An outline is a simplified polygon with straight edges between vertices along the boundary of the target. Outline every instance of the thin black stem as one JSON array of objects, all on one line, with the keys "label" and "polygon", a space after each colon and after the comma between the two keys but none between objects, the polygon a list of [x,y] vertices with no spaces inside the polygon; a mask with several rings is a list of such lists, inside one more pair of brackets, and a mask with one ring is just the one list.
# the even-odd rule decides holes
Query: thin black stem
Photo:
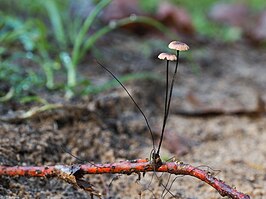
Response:
[{"label": "thin black stem", "polygon": [[169,113],[171,100],[173,88],[176,74],[177,74],[177,72],[179,61],[179,51],[177,51],[177,56],[176,54],[177,58],[176,65],[174,73],[172,78],[169,95],[170,95],[168,99],[168,103],[167,112],[166,116],[167,116],[166,120],[167,120]]},{"label": "thin black stem", "polygon": [[165,123],[166,115],[167,111],[167,107],[168,95],[168,88],[169,90],[168,85],[168,83],[169,79],[168,81],[169,71],[169,60],[167,60],[166,73],[166,86],[165,91],[166,89],[165,96],[165,102],[164,113],[164,117],[163,126]]},{"label": "thin black stem", "polygon": [[[166,71],[166,83],[165,102],[164,113],[163,126],[162,124],[161,138],[159,139],[162,139],[162,136],[164,132],[167,118],[168,101],[168,93],[169,87],[168,89],[169,85],[168,86],[169,82],[169,60],[167,60]],[[157,153],[158,155],[158,152]]]},{"label": "thin black stem", "polygon": [[152,138],[153,148],[155,150],[154,136],[150,126],[147,118],[144,113],[136,102],[132,96],[123,84],[109,69],[104,66],[97,60],[95,61],[104,69],[118,82],[128,95],[134,104],[140,112],[144,118],[144,119],[146,123]]},{"label": "thin black stem", "polygon": [[172,94],[174,83],[175,78],[177,71],[179,60],[179,51],[177,51],[177,57],[175,70],[172,78],[170,88],[168,100],[167,104],[166,113],[164,118],[162,131],[159,144],[158,149],[156,154],[159,155],[162,142],[163,141],[164,133],[165,128],[169,113],[171,101]]}]

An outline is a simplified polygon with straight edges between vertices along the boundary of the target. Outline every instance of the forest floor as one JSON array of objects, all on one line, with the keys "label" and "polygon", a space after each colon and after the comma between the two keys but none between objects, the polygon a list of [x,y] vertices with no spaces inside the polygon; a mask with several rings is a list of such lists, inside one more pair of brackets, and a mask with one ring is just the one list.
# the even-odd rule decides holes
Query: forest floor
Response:
[{"label": "forest floor", "polygon": [[[167,126],[161,155],[164,160],[174,159],[208,170],[228,184],[249,195],[253,198],[262,199],[266,194],[266,66],[266,54],[264,49],[252,47],[247,44],[224,44],[207,42],[203,44],[189,44],[191,48],[188,56],[182,51],[179,70],[174,90],[169,119]],[[29,106],[10,103],[0,105],[1,114],[0,131],[0,165],[46,165],[79,163],[77,159],[65,152],[65,150],[85,161],[99,163],[114,162],[142,158],[149,158],[152,148],[152,141],[143,118],[122,88],[118,86],[112,89],[89,97],[77,98],[67,101],[60,95],[43,91],[42,96],[51,102],[64,104],[63,108],[52,110],[38,114],[28,119],[17,119],[7,122],[3,118],[13,117],[38,105],[34,104]],[[133,80],[125,84],[147,116],[155,134],[156,143],[158,143],[163,116],[164,82],[164,63],[156,58],[148,58],[144,56],[142,51],[147,43],[144,38],[128,37],[122,34],[111,40],[109,45],[99,46],[100,61],[119,77],[123,74],[148,71],[158,75],[160,79],[149,79]],[[93,184],[94,188],[104,194],[104,198],[161,198],[164,193],[166,198],[198,199],[205,198],[213,199],[222,198],[212,187],[194,178],[185,176],[171,176],[151,173],[146,175],[138,182],[138,175],[87,175],[86,179]],[[0,198],[87,198],[91,197],[84,191],[76,189],[61,180],[49,178],[0,177]],[[80,70],[82,74],[98,85],[112,78],[92,61],[88,60]],[[165,191],[162,184],[166,185],[169,179],[169,184],[173,182],[170,192]],[[158,52],[152,52],[151,57],[156,57]]]}]

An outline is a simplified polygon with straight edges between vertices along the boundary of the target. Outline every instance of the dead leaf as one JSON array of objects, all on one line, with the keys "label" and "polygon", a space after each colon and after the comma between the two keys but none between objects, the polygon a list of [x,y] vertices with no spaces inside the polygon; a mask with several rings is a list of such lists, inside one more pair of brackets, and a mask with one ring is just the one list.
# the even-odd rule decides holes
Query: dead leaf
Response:
[{"label": "dead leaf", "polygon": [[[106,23],[108,23],[113,20],[121,19],[133,15],[147,16],[156,19],[174,31],[180,33],[192,35],[195,31],[191,18],[187,11],[183,8],[169,3],[167,2],[159,3],[157,11],[153,13],[149,13],[144,11],[139,4],[139,1],[135,0],[129,1],[117,0],[113,0],[110,4],[105,10],[102,16],[102,20]],[[147,25],[138,23],[136,24],[132,24],[125,26],[127,29],[137,33],[154,32],[152,27]]]},{"label": "dead leaf", "polygon": [[158,10],[156,14],[156,18],[160,21],[165,25],[173,29],[177,32],[191,35],[195,33],[195,30],[190,16],[186,10],[184,8],[175,6],[174,5],[167,2],[164,2],[160,4]]},{"label": "dead leaf", "polygon": [[253,42],[261,44],[260,43],[266,42],[266,10],[265,10],[259,14],[245,29],[245,33],[249,39]]}]

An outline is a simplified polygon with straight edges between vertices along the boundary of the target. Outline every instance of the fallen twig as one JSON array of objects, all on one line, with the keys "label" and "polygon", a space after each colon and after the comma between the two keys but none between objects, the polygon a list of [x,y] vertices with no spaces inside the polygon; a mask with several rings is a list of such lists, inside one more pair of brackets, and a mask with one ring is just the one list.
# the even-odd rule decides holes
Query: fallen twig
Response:
[{"label": "fallen twig", "polygon": [[90,184],[84,180],[82,178],[84,174],[102,174],[106,173],[113,174],[117,173],[129,175],[133,173],[158,172],[166,172],[171,174],[180,175],[189,175],[197,178],[205,182],[213,187],[218,191],[221,196],[227,196],[234,199],[249,199],[249,196],[236,190],[215,177],[209,172],[190,165],[179,162],[165,162],[159,167],[150,162],[146,159],[139,159],[137,160],[125,161],[117,163],[101,164],[85,164],[79,165],[77,164],[69,166],[64,165],[46,166],[0,166],[0,176],[18,176],[41,177],[57,177],[77,187],[79,187],[91,193],[91,195],[95,195],[101,197],[100,193],[96,192]]}]

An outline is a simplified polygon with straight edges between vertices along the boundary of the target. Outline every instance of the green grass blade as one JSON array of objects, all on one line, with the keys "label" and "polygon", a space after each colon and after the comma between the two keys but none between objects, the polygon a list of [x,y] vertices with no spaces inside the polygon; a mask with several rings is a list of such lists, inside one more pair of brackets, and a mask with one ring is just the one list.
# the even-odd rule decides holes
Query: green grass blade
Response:
[{"label": "green grass blade", "polygon": [[65,67],[67,71],[67,86],[70,88],[72,88],[76,86],[76,70],[68,53],[64,52],[62,52],[61,54],[60,52],[60,57],[62,61],[62,62]]},{"label": "green grass blade", "polygon": [[72,60],[74,65],[76,66],[79,60],[80,54],[80,50],[82,43],[83,43],[87,33],[89,29],[94,21],[96,17],[99,13],[99,12],[103,10],[103,8],[107,6],[111,1],[112,0],[103,0],[99,2],[94,9],[86,19],[82,26],[80,31],[79,32],[77,36],[74,44],[74,48],[72,54]]},{"label": "green grass blade", "polygon": [[43,2],[45,3],[44,4],[49,16],[51,24],[52,24],[53,30],[57,41],[60,46],[61,44],[61,48],[64,48],[66,45],[66,37],[65,37],[63,25],[61,15],[60,17],[60,12],[56,4],[53,0],[47,0]]},{"label": "green grass blade", "polygon": [[0,96],[0,102],[4,102],[8,101],[14,96],[15,90],[12,86],[10,89],[4,96]]}]

